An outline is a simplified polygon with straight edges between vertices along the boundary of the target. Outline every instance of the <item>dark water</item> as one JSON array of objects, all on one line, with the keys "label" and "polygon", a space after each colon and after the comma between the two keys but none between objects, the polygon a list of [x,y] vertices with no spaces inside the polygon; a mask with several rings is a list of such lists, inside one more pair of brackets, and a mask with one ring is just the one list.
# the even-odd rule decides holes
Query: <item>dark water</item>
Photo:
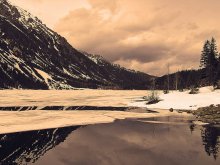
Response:
[{"label": "dark water", "polygon": [[0,107],[0,111],[19,111],[36,110],[105,110],[120,111],[124,111],[128,109],[128,107],[118,107],[102,106],[8,106],[4,107]]},{"label": "dark water", "polygon": [[[118,120],[113,123],[74,127],[36,131],[3,135],[0,135],[0,158],[1,164],[7,164],[11,165],[22,164],[53,165],[138,165],[215,165],[220,164],[220,155],[219,151],[220,143],[220,128],[209,126],[197,126],[192,124],[190,120],[185,120],[178,118],[151,118],[153,119],[129,120]],[[149,120],[171,122],[173,123],[148,123]]]}]

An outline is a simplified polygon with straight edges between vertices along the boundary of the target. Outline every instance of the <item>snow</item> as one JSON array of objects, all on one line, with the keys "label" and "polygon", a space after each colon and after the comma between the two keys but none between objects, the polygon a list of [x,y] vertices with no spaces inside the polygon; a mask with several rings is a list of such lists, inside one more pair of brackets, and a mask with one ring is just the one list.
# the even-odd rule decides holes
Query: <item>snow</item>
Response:
[{"label": "snow", "polygon": [[83,90],[0,90],[0,107],[15,106],[71,106],[124,106],[128,106],[129,103],[141,97],[142,97],[148,93],[148,91],[140,90],[98,90],[87,89]]},{"label": "snow", "polygon": [[50,85],[48,80],[52,80],[52,77],[47,73],[39,69],[35,69],[37,68],[34,69],[42,76],[42,79],[43,77],[49,88]]},{"label": "snow", "polygon": [[80,77],[81,76],[83,78],[89,80],[87,79],[91,79],[88,75],[81,73]]},{"label": "snow", "polygon": [[[190,109],[194,110],[200,107],[208,106],[211,104],[220,104],[220,90],[213,91],[211,87],[205,87],[200,89],[200,94],[189,94],[188,95],[189,91],[182,92],[172,91],[168,94],[165,94],[161,91],[157,92],[162,100],[158,104],[146,105],[146,101],[143,100],[143,97],[148,95],[151,91],[139,90],[94,90],[90,89],[80,90],[0,90],[0,107],[11,106],[127,106],[146,107],[150,109],[168,109],[172,108],[177,109]],[[40,72],[45,79],[52,78],[48,74],[42,71],[38,70],[38,74]]]},{"label": "snow", "polygon": [[[1,54],[0,55],[0,62],[3,63],[7,64],[8,70],[10,69],[10,70],[14,71],[19,72],[25,76],[28,77],[31,75],[34,77],[36,78],[34,79],[43,80],[41,79],[40,79],[28,65],[21,59],[12,54],[10,54],[11,52],[9,53],[5,52]],[[2,68],[2,70],[6,75],[12,79],[13,79],[8,72],[4,70],[0,65],[0,68]]]},{"label": "snow", "polygon": [[95,63],[98,64],[98,60],[100,60],[96,57],[91,55],[89,56],[90,55],[86,56]]},{"label": "snow", "polygon": [[68,75],[70,76],[78,79],[79,77],[75,75],[70,73],[67,69],[63,68],[63,72]]},{"label": "snow", "polygon": [[20,29],[15,25],[13,23],[6,19],[5,21],[6,21],[10,24],[15,28],[26,36],[28,35],[26,34]]},{"label": "snow", "polygon": [[162,101],[158,102],[160,103],[150,105],[146,105],[146,103],[145,101],[141,102],[135,102],[128,104],[131,106],[145,107],[150,108],[169,109],[171,108],[176,109],[196,110],[197,109],[200,107],[204,107],[208,106],[212,104],[217,105],[215,104],[220,104],[220,90],[216,90],[214,91],[212,87],[211,88],[210,86],[201,88],[200,87],[199,94],[189,94],[189,91],[182,92],[176,91],[172,91],[168,94],[163,94],[160,90],[159,95],[159,96]]},{"label": "snow", "polygon": [[59,52],[58,47],[57,49],[56,45],[54,45],[54,49]]},{"label": "snow", "polygon": [[22,73],[27,76],[20,67],[18,63],[17,63],[13,66]]},{"label": "snow", "polygon": [[[33,28],[36,28],[37,27],[39,23],[37,19],[31,14],[25,10],[24,10],[21,8],[17,6],[16,7],[18,10],[20,14],[20,18],[18,18],[18,19],[27,30],[31,25]],[[27,21],[31,18],[33,21],[32,23]]]}]

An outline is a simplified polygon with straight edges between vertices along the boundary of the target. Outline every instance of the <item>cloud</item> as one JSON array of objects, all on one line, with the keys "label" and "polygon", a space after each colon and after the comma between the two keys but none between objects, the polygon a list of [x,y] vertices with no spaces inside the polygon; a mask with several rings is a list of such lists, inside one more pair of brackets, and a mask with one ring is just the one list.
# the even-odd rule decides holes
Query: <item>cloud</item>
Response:
[{"label": "cloud", "polygon": [[[199,64],[200,53],[204,40],[215,36],[217,40],[220,39],[220,24],[216,18],[220,13],[219,7],[220,1],[216,0],[209,1],[205,0],[177,0],[135,0],[137,1],[129,0],[67,0],[63,1],[55,0],[18,0],[21,2],[28,4],[38,3],[42,8],[38,10],[41,14],[44,21],[52,27],[59,33],[65,37],[75,48],[96,54],[100,54],[112,62],[118,63],[126,67],[150,73],[151,74],[160,75],[166,73],[166,66],[169,62],[171,66],[171,71],[175,71],[182,68],[197,68]],[[37,7],[32,6],[31,10],[36,11]]]},{"label": "cloud", "polygon": [[40,18],[48,27],[53,28],[57,21],[68,14],[70,10],[71,11],[80,8],[89,8],[90,6],[86,0],[62,0],[64,1],[58,0],[8,0],[11,2],[16,5],[25,9],[32,13],[34,15]]},{"label": "cloud", "polygon": [[91,5],[93,8],[93,9],[100,10],[107,9],[112,11],[112,12],[116,9],[117,5],[117,0],[109,0],[111,1],[107,0],[88,0],[88,1]]}]

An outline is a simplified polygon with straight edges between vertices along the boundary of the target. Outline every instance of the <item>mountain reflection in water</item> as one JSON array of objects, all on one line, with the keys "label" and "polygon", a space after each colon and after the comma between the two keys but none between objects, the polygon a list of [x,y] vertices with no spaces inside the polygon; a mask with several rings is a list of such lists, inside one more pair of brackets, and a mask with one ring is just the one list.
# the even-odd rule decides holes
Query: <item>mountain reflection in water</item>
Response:
[{"label": "mountain reflection in water", "polygon": [[69,127],[67,128],[52,129],[44,130],[34,131],[15,133],[3,135],[0,135],[0,164],[4,165],[21,164],[26,164],[30,162],[34,163],[49,150],[53,148],[62,142],[65,141],[66,137],[73,131],[77,129],[79,127]]},{"label": "mountain reflection in water", "polygon": [[[143,120],[118,120],[113,123],[104,124],[90,125],[83,127],[73,127],[17,133],[4,135],[0,135],[0,161],[2,165],[7,164],[33,164],[45,165],[49,164],[58,165],[95,165],[99,164],[114,165],[122,164],[133,165],[145,164],[154,165],[182,165],[189,164],[196,165],[219,164],[220,162],[219,156],[220,134],[220,128],[209,126],[196,126],[190,121],[181,120],[181,124],[174,118],[169,118],[169,121],[174,121],[178,124],[160,123],[148,123]],[[160,119],[150,119],[157,121],[166,121],[166,119]]]}]

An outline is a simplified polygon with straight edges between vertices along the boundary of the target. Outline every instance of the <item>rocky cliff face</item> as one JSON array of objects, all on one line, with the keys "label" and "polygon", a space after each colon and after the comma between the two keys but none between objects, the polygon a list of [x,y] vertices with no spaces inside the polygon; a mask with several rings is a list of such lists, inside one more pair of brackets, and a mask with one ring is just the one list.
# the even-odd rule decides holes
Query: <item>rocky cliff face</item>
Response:
[{"label": "rocky cliff face", "polygon": [[86,88],[109,88],[132,89],[144,89],[148,88],[149,82],[152,77],[146,74],[125,69],[117,65],[112,64],[104,59],[100,56],[91,55],[87,53],[76,50],[66,41],[66,39],[50,29],[37,18],[21,8],[13,6],[6,0],[0,0],[0,88],[13,88],[36,89],[63,89]]}]

